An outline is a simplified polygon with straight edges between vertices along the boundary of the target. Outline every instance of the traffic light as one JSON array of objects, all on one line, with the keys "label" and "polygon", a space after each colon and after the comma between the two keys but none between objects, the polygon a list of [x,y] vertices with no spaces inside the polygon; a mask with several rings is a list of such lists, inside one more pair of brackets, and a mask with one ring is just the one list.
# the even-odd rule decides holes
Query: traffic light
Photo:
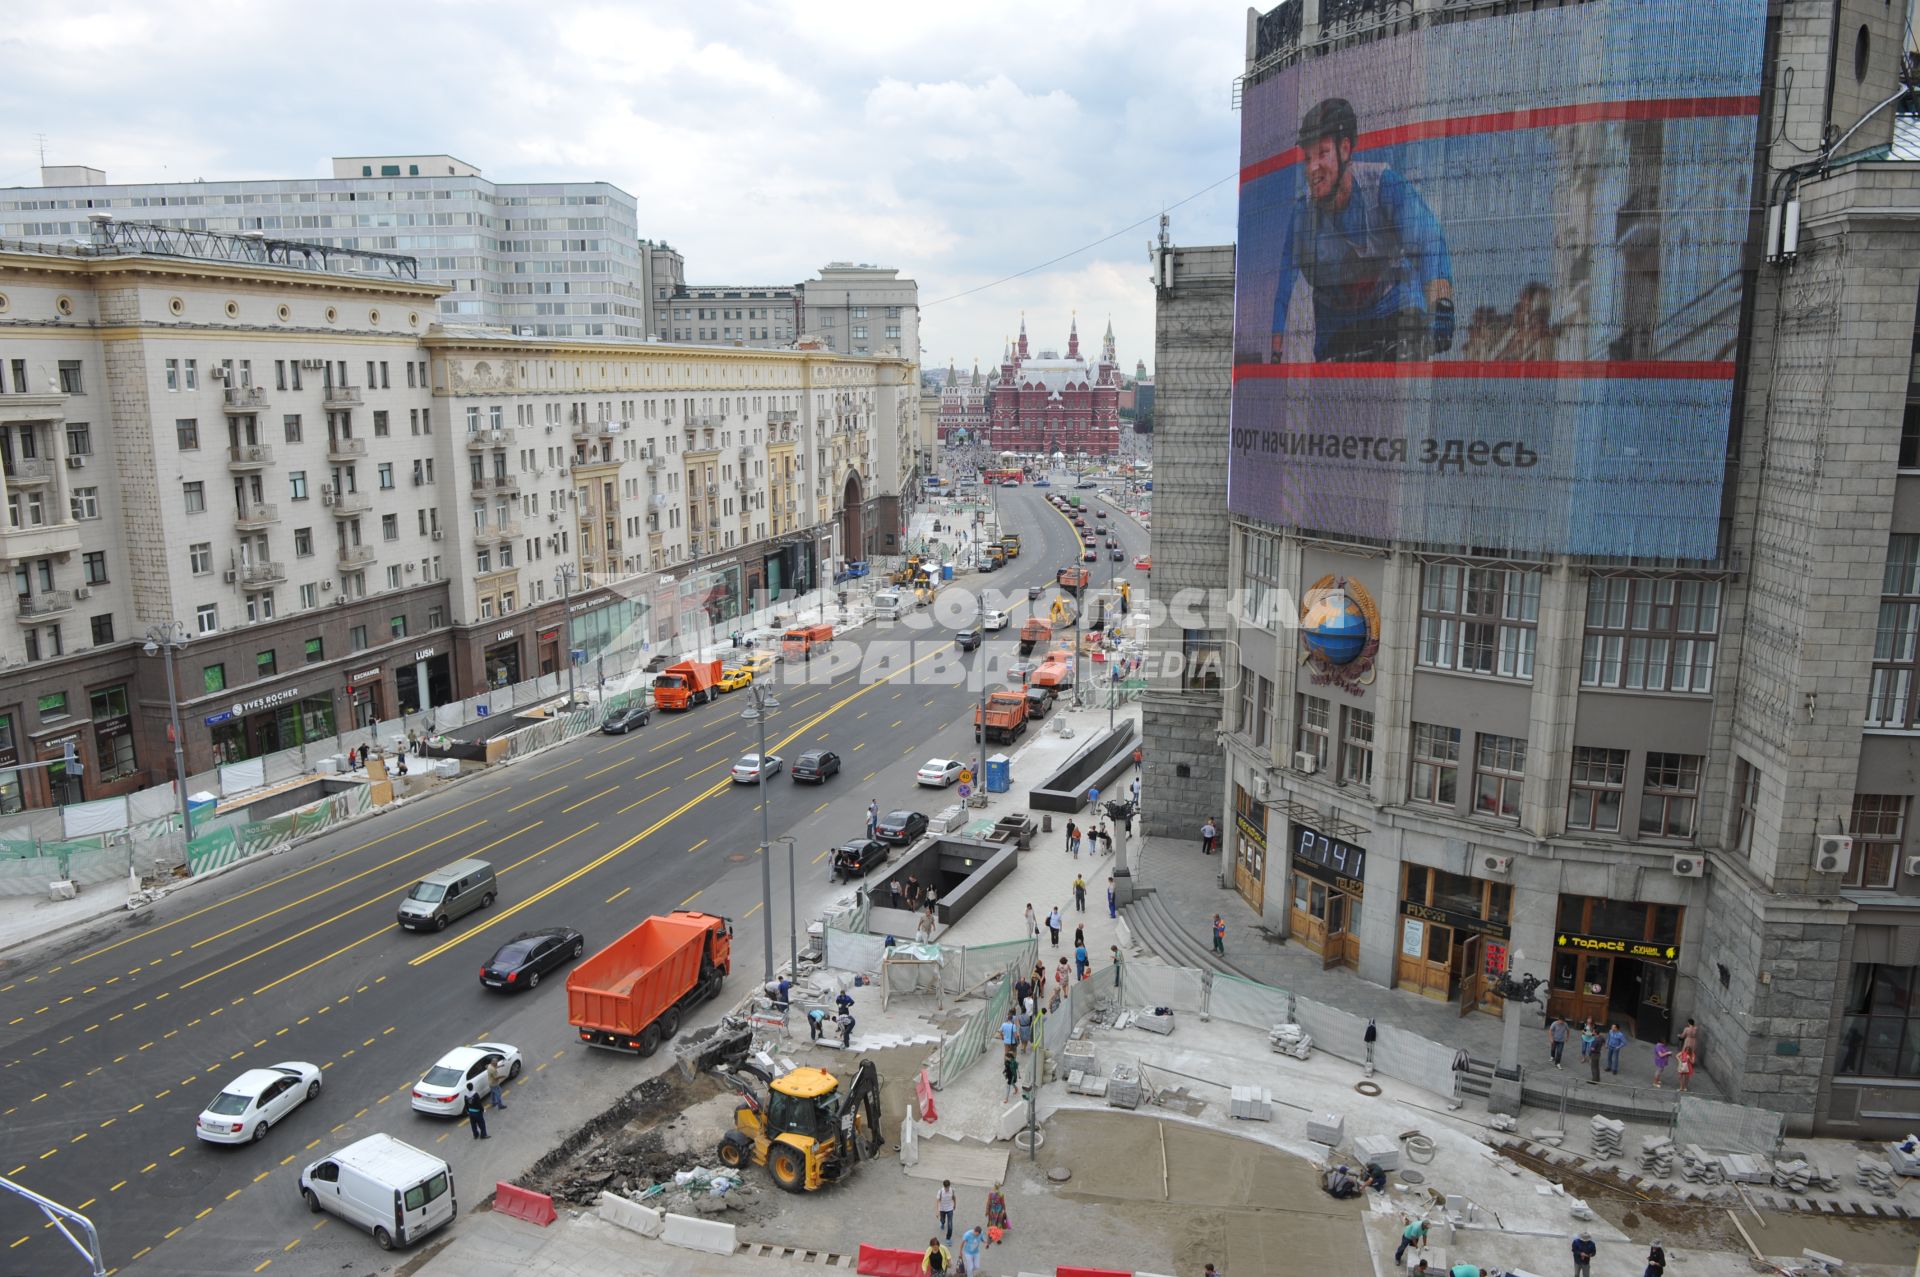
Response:
[{"label": "traffic light", "polygon": [[84,765],[78,760],[73,741],[66,741],[63,746],[63,763],[66,774],[78,778],[84,774]]}]

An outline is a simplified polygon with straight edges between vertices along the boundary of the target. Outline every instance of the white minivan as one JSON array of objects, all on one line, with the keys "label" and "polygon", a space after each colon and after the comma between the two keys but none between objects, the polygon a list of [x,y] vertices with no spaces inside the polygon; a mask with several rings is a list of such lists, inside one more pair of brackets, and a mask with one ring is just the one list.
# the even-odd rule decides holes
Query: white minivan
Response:
[{"label": "white minivan", "polygon": [[410,1245],[455,1217],[457,1206],[452,1170],[445,1161],[383,1133],[366,1137],[306,1167],[299,1177],[300,1194],[311,1211],[328,1210],[355,1226],[369,1230],[383,1250]]}]

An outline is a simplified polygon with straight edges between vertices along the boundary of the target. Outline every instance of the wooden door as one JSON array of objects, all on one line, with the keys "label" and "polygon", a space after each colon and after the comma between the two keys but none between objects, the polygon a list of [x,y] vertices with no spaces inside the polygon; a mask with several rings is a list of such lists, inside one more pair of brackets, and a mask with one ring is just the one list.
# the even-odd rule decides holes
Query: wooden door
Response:
[{"label": "wooden door", "polygon": [[1463,1018],[1477,1009],[1484,995],[1485,979],[1483,967],[1484,937],[1473,933],[1465,939],[1457,951],[1459,958],[1459,1013]]}]

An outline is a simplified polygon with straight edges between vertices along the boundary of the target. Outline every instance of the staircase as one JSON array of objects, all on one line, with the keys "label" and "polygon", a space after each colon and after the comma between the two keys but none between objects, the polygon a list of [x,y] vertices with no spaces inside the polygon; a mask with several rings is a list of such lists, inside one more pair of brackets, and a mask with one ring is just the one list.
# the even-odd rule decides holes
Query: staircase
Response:
[{"label": "staircase", "polygon": [[1196,937],[1183,926],[1149,888],[1135,886],[1135,900],[1120,911],[1139,941],[1170,964],[1214,970],[1252,981],[1258,978],[1211,951],[1210,937]]},{"label": "staircase", "polygon": [[1456,1074],[1457,1095],[1463,1099],[1470,1097],[1485,1101],[1490,1093],[1494,1072],[1495,1062],[1468,1056],[1466,1069]]}]

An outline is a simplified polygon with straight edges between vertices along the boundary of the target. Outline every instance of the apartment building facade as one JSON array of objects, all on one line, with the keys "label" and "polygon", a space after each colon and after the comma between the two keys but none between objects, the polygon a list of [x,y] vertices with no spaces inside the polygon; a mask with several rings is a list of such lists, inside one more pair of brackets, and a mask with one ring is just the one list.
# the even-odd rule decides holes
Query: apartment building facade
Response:
[{"label": "apartment building facade", "polygon": [[[915,385],[905,362],[797,352],[673,348],[640,341],[563,342],[434,322],[443,287],[338,263],[330,271],[243,260],[20,245],[0,251],[0,552],[15,580],[16,619],[0,637],[0,811],[101,797],[164,781],[170,773],[165,666],[142,652],[150,625],[177,621],[188,639],[175,661],[188,770],[268,752],[406,714],[626,645],[669,637],[695,614],[724,627],[768,594],[783,598],[830,579],[839,561],[881,551],[898,479],[897,439],[918,417],[899,389]],[[242,258],[255,240],[225,241]]]},{"label": "apartment building facade", "polygon": [[648,332],[646,260],[637,237],[637,209],[633,196],[606,182],[496,183],[477,167],[448,154],[335,157],[329,178],[115,184],[99,169],[82,166],[44,167],[41,186],[0,189],[0,238],[55,243],[88,240],[90,212],[191,230],[265,236],[415,257],[421,278],[446,286],[433,310],[450,321],[501,325],[542,337],[644,337]]},{"label": "apartment building facade", "polygon": [[821,268],[818,278],[788,285],[753,284],[739,285],[687,284],[684,257],[663,242],[642,245],[647,264],[653,333],[658,340],[781,349],[806,336],[817,338],[828,350],[859,355],[897,354],[919,363],[917,282],[900,278],[898,269],[836,261]]}]

